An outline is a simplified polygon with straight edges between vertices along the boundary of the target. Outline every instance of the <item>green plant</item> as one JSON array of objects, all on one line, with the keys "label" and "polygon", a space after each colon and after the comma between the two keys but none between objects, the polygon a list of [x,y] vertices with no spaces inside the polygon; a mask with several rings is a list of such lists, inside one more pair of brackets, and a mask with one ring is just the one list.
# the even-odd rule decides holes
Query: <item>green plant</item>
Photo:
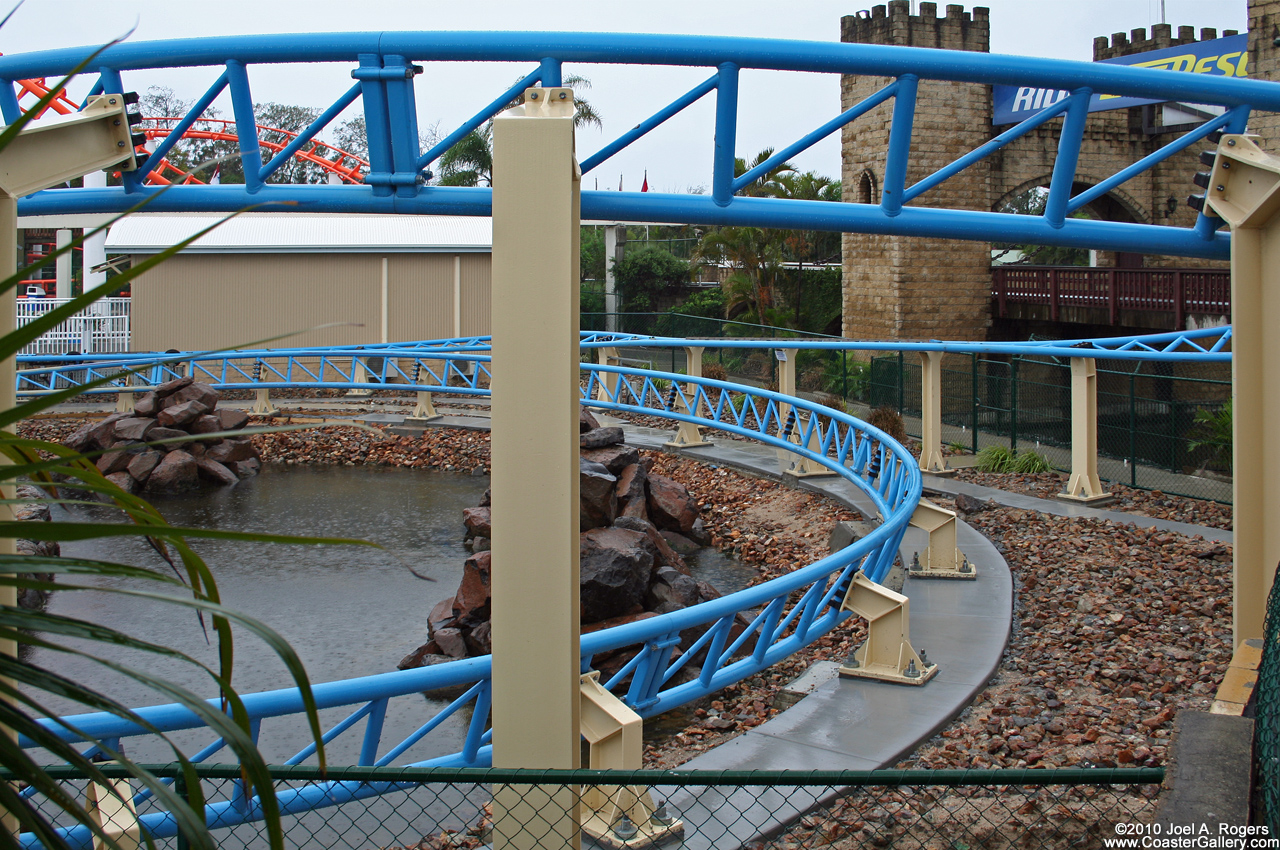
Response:
[{"label": "green plant", "polygon": [[1209,449],[1213,460],[1228,471],[1233,471],[1233,419],[1232,402],[1229,400],[1216,410],[1201,409],[1196,412],[1193,422],[1193,426],[1189,433],[1188,450],[1193,451],[1203,448]]},{"label": "green plant", "polygon": [[959,441],[953,441],[947,444],[947,449],[956,454],[962,454],[968,451],[968,447],[963,443]]},{"label": "green plant", "polygon": [[660,297],[682,287],[689,279],[689,263],[674,256],[661,248],[647,247],[638,251],[629,253],[621,260],[614,263],[614,274],[617,288],[627,312],[645,312],[654,310]]},{"label": "green plant", "polygon": [[1013,460],[1011,471],[1022,474],[1034,474],[1048,472],[1053,468],[1045,456],[1033,450],[1018,451]]},{"label": "green plant", "polygon": [[977,463],[975,467],[979,472],[998,473],[1003,473],[1011,471],[1014,458],[1014,454],[1007,446],[993,445],[982,449],[976,456]]},{"label": "green plant", "polygon": [[906,439],[905,425],[899,412],[888,406],[882,406],[872,410],[868,418],[868,423],[884,432],[899,443],[905,443]]},{"label": "green plant", "polygon": [[[59,542],[121,536],[145,537],[160,559],[156,569],[76,558],[0,553],[0,650],[25,645],[80,657],[153,688],[165,702],[176,702],[201,717],[237,757],[248,785],[259,794],[271,848],[284,847],[279,810],[264,759],[257,749],[243,702],[233,687],[233,624],[249,630],[271,646],[285,664],[300,691],[320,766],[326,762],[311,684],[295,651],[267,625],[223,607],[214,574],[187,541],[197,537],[276,543],[353,543],[358,541],[312,539],[171,527],[154,507],[106,479],[93,463],[94,454],[79,454],[60,444],[20,437],[11,430],[0,430],[0,482],[31,481],[46,490],[50,504],[80,504],[65,491],[86,491],[118,509],[127,523],[73,522],[18,523],[8,514],[0,518],[0,537]],[[191,846],[214,850],[206,825],[200,784],[180,748],[134,712],[85,681],[74,680],[17,653],[0,651],[0,725],[28,738],[52,760],[66,762],[105,787],[111,787],[94,762],[39,723],[49,694],[140,724],[167,742],[185,772],[185,797],[124,755],[115,743],[86,737],[92,747],[119,763],[167,809]],[[141,640],[117,628],[48,612],[23,609],[13,601],[17,589],[45,591],[115,593],[192,611],[192,628],[210,625],[219,659],[216,669],[168,647]],[[0,734],[0,763],[13,780],[0,783],[0,808],[12,815],[20,830],[31,832],[46,848],[67,846],[32,800],[19,792],[23,785],[39,793],[95,834],[95,844],[116,848],[121,845],[25,750],[7,734]],[[112,278],[111,285],[95,289],[0,338],[0,360],[12,359],[24,345],[122,287],[209,231],[212,227]],[[145,662],[122,663],[96,654],[96,645],[123,648],[190,664],[206,675],[223,702],[220,707],[146,669]],[[83,392],[84,387],[73,387],[0,409],[0,429],[12,429],[17,423]],[[12,291],[26,278],[115,223],[114,219],[0,281],[0,293],[11,306]],[[28,120],[25,115],[0,133],[0,151],[12,141]],[[38,114],[52,97],[48,95],[26,115]],[[68,83],[70,76],[51,88],[55,93]]]}]

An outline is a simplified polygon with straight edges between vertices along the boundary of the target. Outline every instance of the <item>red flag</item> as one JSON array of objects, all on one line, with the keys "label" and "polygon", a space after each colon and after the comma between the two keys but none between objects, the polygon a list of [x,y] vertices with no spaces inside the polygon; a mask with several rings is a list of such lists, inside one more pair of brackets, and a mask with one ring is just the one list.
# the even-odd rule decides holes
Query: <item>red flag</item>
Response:
[{"label": "red flag", "polygon": [[641,192],[648,192],[649,190],[647,180],[647,168],[644,174],[644,179],[642,185]]}]

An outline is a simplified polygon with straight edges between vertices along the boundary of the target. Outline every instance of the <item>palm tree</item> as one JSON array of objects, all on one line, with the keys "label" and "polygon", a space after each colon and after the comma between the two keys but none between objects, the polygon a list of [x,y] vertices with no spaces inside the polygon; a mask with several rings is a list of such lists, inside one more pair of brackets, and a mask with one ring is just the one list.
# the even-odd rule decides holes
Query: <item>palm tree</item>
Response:
[{"label": "palm tree", "polygon": [[[792,163],[783,162],[772,169],[756,181],[740,190],[737,194],[752,197],[780,197],[781,187],[780,179],[785,175],[796,173]],[[734,177],[740,177],[767,161],[776,152],[773,147],[764,148],[749,162],[743,158],[735,158]]]},{"label": "palm tree", "polygon": [[775,302],[774,287],[781,258],[780,246],[774,231],[753,227],[724,227],[704,235],[696,250],[694,260],[703,263],[727,263],[734,269],[723,282],[727,297],[726,307],[731,314],[742,308],[754,314],[757,321],[764,321],[766,311]]},{"label": "palm tree", "polygon": [[[493,159],[492,154],[492,118],[482,126],[467,134],[440,157],[441,186],[492,186]],[[563,78],[563,85],[574,89],[577,110],[574,119],[575,128],[590,126],[602,128],[602,119],[597,110],[586,100],[577,98],[577,89],[591,87],[590,81],[578,75],[569,75]]]}]

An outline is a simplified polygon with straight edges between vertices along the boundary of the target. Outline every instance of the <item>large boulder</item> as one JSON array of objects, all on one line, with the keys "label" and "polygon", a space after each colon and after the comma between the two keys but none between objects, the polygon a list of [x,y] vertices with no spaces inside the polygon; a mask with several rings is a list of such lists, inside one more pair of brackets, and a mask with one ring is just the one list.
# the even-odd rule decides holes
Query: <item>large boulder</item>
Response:
[{"label": "large boulder", "polygon": [[215,411],[214,415],[216,415],[220,421],[221,429],[225,431],[238,430],[244,427],[249,421],[249,414],[241,410],[222,408]]},{"label": "large boulder", "polygon": [[594,622],[628,614],[644,600],[657,550],[643,532],[611,527],[591,529],[580,535],[580,594],[582,622]]},{"label": "large boulder", "polygon": [[193,401],[198,402],[210,412],[215,408],[219,399],[219,393],[212,387],[203,383],[193,382],[173,393],[163,400],[164,409]]},{"label": "large boulder", "polygon": [[453,623],[463,628],[473,628],[489,620],[491,609],[492,582],[491,567],[491,552],[483,551],[470,556],[464,564],[463,577],[452,605]]},{"label": "large boulder", "polygon": [[647,478],[648,494],[647,506],[650,520],[659,527],[687,535],[692,532],[694,524],[699,517],[699,509],[697,503],[683,485],[665,476],[650,473]]},{"label": "large boulder", "polygon": [[222,464],[210,459],[206,456],[196,457],[197,472],[199,477],[221,486],[234,485],[239,479],[235,473]]},{"label": "large boulder", "polygon": [[164,453],[150,449],[132,456],[127,468],[128,473],[137,481],[145,481],[164,457]]},{"label": "large boulder", "polygon": [[195,380],[191,377],[188,376],[174,379],[156,386],[153,391],[154,395],[157,399],[165,399],[177,392],[193,384]]},{"label": "large boulder", "polygon": [[258,458],[258,451],[248,439],[228,438],[217,444],[210,447],[207,452],[207,456],[216,461],[225,465],[235,461],[243,461]]},{"label": "large boulder", "polygon": [[188,425],[211,410],[209,406],[197,400],[190,400],[162,409],[155,419],[161,427],[170,428],[180,428]]},{"label": "large boulder", "polygon": [[146,441],[148,432],[156,426],[156,420],[151,418],[134,416],[118,420],[114,425],[114,435],[117,440]]},{"label": "large boulder", "polygon": [[612,475],[619,476],[626,467],[639,463],[640,457],[638,450],[632,446],[623,444],[591,449],[583,449],[580,454],[583,459],[603,465]]},{"label": "large boulder", "polygon": [[117,413],[100,420],[87,422],[63,441],[66,446],[77,452],[83,453],[101,450],[110,446],[115,440],[113,435],[115,424],[123,419],[130,418],[129,414]]},{"label": "large boulder", "polygon": [[165,455],[164,459],[156,466],[147,480],[147,490],[163,493],[175,493],[193,489],[198,486],[198,470],[195,456],[181,450],[174,450]]},{"label": "large boulder", "polygon": [[645,533],[656,549],[655,567],[662,566],[672,567],[686,574],[688,570],[683,558],[668,542],[655,526],[649,521],[638,518],[621,516],[614,521],[613,526]]},{"label": "large boulder", "polygon": [[603,465],[580,458],[580,530],[585,531],[589,529],[610,525],[617,516],[618,512],[617,496],[615,491],[617,480]]},{"label": "large boulder", "polygon": [[689,576],[669,566],[663,566],[656,571],[656,580],[650,585],[647,602],[651,610],[665,603],[673,603],[683,608],[698,604],[700,600],[697,582]]},{"label": "large boulder", "polygon": [[463,509],[463,519],[467,530],[466,538],[483,537],[492,538],[491,515],[491,507],[474,507]]},{"label": "large boulder", "polygon": [[610,446],[621,445],[624,441],[624,434],[620,427],[613,426],[609,427],[602,427],[580,434],[580,449],[595,449]]},{"label": "large boulder", "polygon": [[616,489],[619,515],[648,520],[646,479],[647,475],[642,464],[636,463],[628,466],[619,472]]}]

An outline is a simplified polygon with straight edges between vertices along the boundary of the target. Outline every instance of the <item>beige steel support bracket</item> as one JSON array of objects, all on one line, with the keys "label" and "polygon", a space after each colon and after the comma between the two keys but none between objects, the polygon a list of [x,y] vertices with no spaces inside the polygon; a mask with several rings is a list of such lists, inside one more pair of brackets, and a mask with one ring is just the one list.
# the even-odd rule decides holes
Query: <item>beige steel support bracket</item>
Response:
[{"label": "beige steel support bracket", "polygon": [[[597,387],[595,400],[608,401],[610,396],[616,392],[620,376],[616,373],[600,373],[600,383]],[[620,353],[616,347],[604,347],[597,349],[598,364],[618,367],[621,363]]]},{"label": "beige steel support bracket", "polygon": [[[576,769],[580,764],[581,736],[580,711],[579,462],[580,170],[574,155],[574,101],[572,89],[557,87],[526,88],[522,101],[493,120],[492,391],[492,692],[493,766],[500,768]],[[534,784],[494,787],[492,844],[496,850],[531,850],[550,846],[575,850],[581,845],[579,786]]]},{"label": "beige steel support bracket", "polygon": [[94,850],[137,850],[140,846],[141,828],[133,801],[133,790],[128,779],[110,779],[108,785],[90,783],[86,790],[86,813],[115,844],[109,844],[100,834],[94,837]]},{"label": "beige steel support bracket", "polygon": [[123,388],[117,391],[117,397],[115,407],[115,412],[122,413],[132,413],[135,408],[135,390],[126,388]]},{"label": "beige steel support bracket", "polygon": [[920,352],[922,369],[922,434],[919,467],[922,472],[938,475],[953,475],[955,471],[949,468],[942,452],[941,435],[941,381],[943,352],[937,351]]},{"label": "beige steel support bracket", "polygon": [[[804,456],[784,450],[777,450],[780,462],[783,466],[782,474],[786,477],[799,479],[837,475],[835,471]],[[788,439],[794,443],[799,444],[806,420],[797,415],[794,431]],[[816,430],[809,435],[807,448],[817,454],[821,449],[819,435]],[[786,466],[790,460],[790,467]]]},{"label": "beige steel support bracket", "polygon": [[868,621],[868,638],[853,651],[838,671],[842,677],[871,679],[917,686],[922,685],[937,674],[939,666],[928,662],[925,656],[916,652],[909,641],[909,598],[870,581],[860,571],[853,580],[841,605],[842,610],[848,610]]},{"label": "beige steel support bracket", "polygon": [[[821,465],[813,463],[803,456],[784,449],[776,449],[781,474],[788,477],[802,478],[836,474]],[[783,395],[795,397],[796,391],[795,364],[797,349],[774,349],[778,365],[778,392]],[[779,422],[778,433],[790,442],[799,444],[804,422],[790,404],[779,404],[778,409]],[[818,440],[815,432],[810,437],[808,448],[813,451],[818,451]]]},{"label": "beige steel support bracket", "polygon": [[931,578],[972,580],[977,578],[977,570],[957,547],[956,513],[921,499],[911,518],[910,525],[928,532],[928,544],[921,559],[919,552],[915,553],[909,571],[910,578]]},{"label": "beige steel support bracket", "polygon": [[[369,376],[364,364],[358,357],[353,364],[353,383],[370,383]],[[346,393],[345,398],[363,398],[373,396],[373,391],[366,389],[358,389],[352,388]]]},{"label": "beige steel support bracket", "polygon": [[[677,449],[711,447],[714,443],[704,439],[702,428],[692,423],[681,422],[673,439],[664,443],[664,446]],[[692,377],[700,377],[702,373],[701,362],[703,347],[697,346],[689,346],[685,348],[686,354],[686,374]],[[688,405],[684,398],[677,396],[675,404],[679,412],[690,413]],[[696,385],[686,385],[686,390],[691,394],[696,393]]]},{"label": "beige steel support bracket", "polygon": [[442,417],[434,406],[431,393],[426,391],[419,391],[417,394],[416,405],[410,417],[409,418],[416,420],[430,420]]},{"label": "beige steel support bracket", "polygon": [[[646,788],[635,786],[590,786],[583,791],[581,818],[582,828],[597,844],[612,848],[649,847],[681,840],[684,835],[684,824],[667,813],[665,804],[657,805]],[[580,682],[582,734],[590,746],[589,767],[593,770],[636,770],[642,767],[643,719],[599,683],[599,671],[582,674]]]},{"label": "beige steel support bracket", "polygon": [[1098,474],[1097,425],[1097,383],[1096,360],[1089,358],[1074,358],[1070,360],[1071,374],[1072,442],[1072,470],[1066,490],[1056,497],[1061,500],[1094,505],[1106,504],[1114,500],[1112,495],[1104,491]]},{"label": "beige steel support bracket", "polygon": [[1233,421],[1234,587],[1233,644],[1264,635],[1265,605],[1280,555],[1280,495],[1275,486],[1280,477],[1280,449],[1275,442],[1280,423],[1280,333],[1276,333],[1276,320],[1280,313],[1280,176],[1280,159],[1265,152],[1248,136],[1223,135],[1209,180],[1205,204],[1231,225]]},{"label": "beige steel support bracket", "polygon": [[255,401],[251,411],[254,415],[273,415],[279,412],[278,408],[271,402],[269,389],[257,389],[255,392]]}]

